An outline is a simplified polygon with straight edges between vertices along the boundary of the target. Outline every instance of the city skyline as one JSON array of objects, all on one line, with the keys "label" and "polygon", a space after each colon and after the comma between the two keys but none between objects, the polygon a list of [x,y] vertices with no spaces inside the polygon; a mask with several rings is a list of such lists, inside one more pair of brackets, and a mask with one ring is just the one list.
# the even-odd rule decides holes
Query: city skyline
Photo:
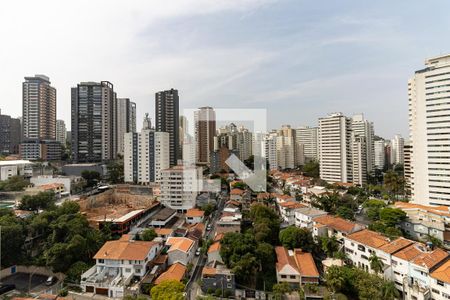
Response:
[{"label": "city skyline", "polygon": [[[100,15],[86,15],[76,18],[87,2],[82,2],[69,10],[61,4],[30,3],[28,12],[21,10],[21,5],[12,3],[8,10],[0,11],[0,22],[5,43],[0,60],[3,70],[0,78],[4,84],[4,96],[7,100],[2,102],[2,112],[13,117],[20,116],[21,84],[25,75],[44,74],[50,77],[57,92],[57,119],[63,119],[70,129],[70,88],[83,81],[111,81],[121,97],[127,97],[138,105],[137,120],[142,120],[145,112],[154,115],[154,92],[174,88],[180,91],[180,115],[184,108],[196,108],[207,105],[215,108],[234,107],[268,108],[268,128],[280,128],[282,124],[289,124],[294,128],[304,125],[317,126],[317,119],[327,113],[341,112],[347,115],[362,113],[375,124],[375,133],[389,139],[398,133],[408,138],[408,108],[407,81],[423,64],[424,58],[436,56],[448,49],[450,42],[435,37],[445,35],[450,27],[442,9],[429,16],[422,16],[426,5],[415,0],[406,7],[399,3],[389,3],[389,10],[381,3],[362,4],[346,1],[338,4],[283,1],[188,1],[173,3],[151,3],[104,5],[100,2],[90,4],[91,9],[99,11]],[[54,37],[44,42],[31,37],[20,39],[30,27],[37,23]],[[115,48],[104,52],[104,46],[116,41]],[[440,24],[431,35],[427,29],[436,22]],[[32,14],[34,5],[39,5],[41,14]],[[33,49],[33,55],[24,55],[26,49]],[[88,48],[73,46],[81,44],[92,45]],[[440,1],[442,8],[449,6],[445,1]],[[19,10],[22,18],[13,18]],[[51,6],[56,9],[40,9]]]}]

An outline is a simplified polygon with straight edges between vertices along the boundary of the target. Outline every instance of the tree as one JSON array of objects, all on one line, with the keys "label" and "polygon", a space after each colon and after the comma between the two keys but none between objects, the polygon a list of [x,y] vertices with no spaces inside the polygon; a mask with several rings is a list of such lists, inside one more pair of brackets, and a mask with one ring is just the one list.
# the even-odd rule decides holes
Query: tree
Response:
[{"label": "tree", "polygon": [[340,217],[348,220],[353,221],[355,220],[354,215],[354,214],[353,210],[347,207],[343,206],[340,206],[336,211],[336,215]]},{"label": "tree", "polygon": [[327,271],[325,275],[326,282],[332,291],[334,293],[342,291],[342,290],[346,283],[346,279],[344,273],[345,270],[336,266],[331,266]]},{"label": "tree", "polygon": [[369,200],[364,203],[364,207],[366,207],[366,211],[368,218],[372,220],[373,221],[379,220],[380,216],[380,210],[386,206],[385,201],[372,199],[373,200]]},{"label": "tree", "polygon": [[23,222],[11,214],[0,216],[0,224],[2,233],[1,238],[1,262],[3,267],[8,267],[17,263],[22,257],[22,248],[25,242],[26,234],[25,228]]},{"label": "tree", "polygon": [[338,251],[339,245],[339,244],[335,236],[334,235],[330,237],[322,237],[321,239],[321,243],[322,249],[326,254],[329,257],[334,257],[334,254]]},{"label": "tree", "polygon": [[90,267],[87,263],[82,261],[78,261],[71,265],[66,274],[67,275],[65,280],[72,283],[79,283],[81,278],[81,275],[89,269]]},{"label": "tree", "polygon": [[370,266],[373,271],[378,274],[383,272],[384,265],[380,258],[373,252],[369,258]]},{"label": "tree", "polygon": [[175,280],[165,280],[151,289],[151,296],[152,300],[183,300],[184,298],[183,294],[185,286],[184,284]]},{"label": "tree", "polygon": [[245,190],[246,186],[247,186],[244,182],[240,181],[238,181],[234,183],[232,187],[235,188],[242,189],[240,190]]},{"label": "tree", "polygon": [[261,270],[265,267],[271,266],[275,264],[274,248],[271,244],[267,243],[259,243],[255,251],[256,256],[261,264],[259,269]]},{"label": "tree", "polygon": [[280,228],[280,220],[278,216],[275,211],[271,208],[264,205],[260,203],[258,203],[251,206],[249,216],[253,223],[253,232],[258,242],[267,242],[273,244],[278,242],[278,236]]},{"label": "tree", "polygon": [[299,228],[294,226],[290,226],[280,232],[279,239],[283,246],[289,249],[301,248],[303,250],[308,252],[312,252],[315,247],[314,239],[311,233],[308,229],[304,228]]},{"label": "tree", "polygon": [[426,238],[427,243],[428,242],[430,242],[434,245],[432,246],[438,247],[442,247],[443,245],[442,241],[436,237],[432,235],[428,234]]},{"label": "tree", "polygon": [[204,205],[201,208],[204,212],[205,217],[208,217],[216,208],[214,204],[212,203],[208,203]]},{"label": "tree", "polygon": [[101,177],[100,173],[96,171],[83,170],[81,173],[82,178],[86,180],[86,187],[92,187],[94,186],[100,181]]},{"label": "tree", "polygon": [[141,239],[144,241],[151,241],[158,236],[153,228],[146,228],[141,234]]},{"label": "tree", "polygon": [[308,161],[303,167],[303,171],[305,174],[307,176],[315,178],[319,178],[320,176],[320,167],[318,162],[316,161]]},{"label": "tree", "polygon": [[23,191],[26,186],[28,185],[28,182],[21,176],[13,176],[8,179],[4,181],[0,181],[0,191]]},{"label": "tree", "polygon": [[402,175],[401,177],[397,172],[390,170],[384,176],[384,186],[389,195],[390,200],[396,199],[398,198],[398,194],[402,194],[404,193],[404,189],[405,181]]},{"label": "tree", "polygon": [[30,195],[26,195],[22,197],[21,202],[19,206],[20,209],[25,210],[38,212],[39,210],[43,210],[54,207],[56,199],[53,191],[48,191],[46,192],[41,192],[37,194],[32,196]]},{"label": "tree", "polygon": [[281,300],[284,294],[289,293],[289,295],[292,291],[292,289],[289,284],[290,283],[284,282],[280,282],[282,283],[274,284],[272,290],[276,300]]},{"label": "tree", "polygon": [[116,184],[125,182],[124,181],[124,167],[123,160],[119,160],[117,161],[112,161],[107,165],[108,177],[108,181],[112,184]]},{"label": "tree", "polygon": [[242,256],[240,260],[234,264],[232,270],[235,274],[237,279],[242,282],[247,282],[245,281],[253,277],[256,271],[259,266],[259,263],[257,259],[254,255],[250,253],[247,253]]},{"label": "tree", "polygon": [[395,285],[394,282],[390,281],[384,281],[382,285],[381,290],[382,299],[389,300],[393,300],[398,299],[400,298],[400,294]]},{"label": "tree", "polygon": [[381,221],[388,227],[393,227],[399,224],[406,219],[407,214],[402,210],[397,208],[387,207],[385,207],[379,211],[379,216]]}]

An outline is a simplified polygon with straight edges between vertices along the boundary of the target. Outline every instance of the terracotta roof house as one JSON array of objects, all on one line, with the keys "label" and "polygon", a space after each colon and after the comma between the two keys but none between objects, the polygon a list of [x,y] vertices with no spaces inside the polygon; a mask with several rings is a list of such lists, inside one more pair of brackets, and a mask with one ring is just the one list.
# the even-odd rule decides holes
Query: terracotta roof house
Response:
[{"label": "terracotta roof house", "polygon": [[221,244],[220,241],[216,241],[208,248],[208,252],[207,254],[208,258],[207,260],[208,262],[217,261],[223,263],[222,257],[220,255]]},{"label": "terracotta roof house", "polygon": [[110,241],[106,242],[94,256],[97,264],[81,275],[81,280],[80,285],[83,291],[103,295],[111,298],[122,297],[126,287],[134,277],[143,278],[147,271],[147,267],[159,254],[162,248],[160,243],[153,241],[133,241],[129,235],[124,235],[118,240]]},{"label": "terracotta roof house", "polygon": [[295,287],[308,283],[319,284],[319,273],[311,253],[304,252],[300,249],[289,250],[283,247],[279,246],[275,248],[277,258],[276,269],[278,283],[282,282],[286,282]]},{"label": "terracotta roof house", "polygon": [[184,237],[169,237],[165,245],[170,247],[167,251],[168,257],[168,264],[171,265],[178,262],[184,264],[182,265],[187,265],[192,259],[194,255],[196,246],[196,242],[190,238]]},{"label": "terracotta roof house", "polygon": [[313,219],[313,236],[330,236],[335,235],[338,240],[342,240],[342,238],[350,234],[363,230],[365,226],[357,223],[351,222],[342,218],[336,216],[328,215],[323,215],[317,217]]},{"label": "terracotta roof house", "polygon": [[186,223],[190,224],[194,224],[203,222],[204,218],[204,211],[201,210],[196,208],[192,208],[192,209],[187,210],[186,215],[185,213]]},{"label": "terracotta roof house", "polygon": [[450,298],[450,260],[447,260],[437,268],[430,274],[431,280],[430,284],[432,296],[433,299],[439,299],[439,297],[444,297]]},{"label": "terracotta roof house", "polygon": [[175,263],[169,267],[167,271],[163,272],[155,281],[156,286],[157,285],[164,281],[168,280],[172,280],[181,281],[185,276],[187,272],[187,269],[183,264],[179,263]]}]

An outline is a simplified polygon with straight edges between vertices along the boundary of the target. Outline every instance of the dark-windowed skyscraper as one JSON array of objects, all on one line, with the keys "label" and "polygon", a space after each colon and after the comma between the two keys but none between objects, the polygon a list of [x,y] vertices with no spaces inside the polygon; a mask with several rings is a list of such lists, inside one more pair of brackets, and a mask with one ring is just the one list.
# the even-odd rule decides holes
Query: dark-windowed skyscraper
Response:
[{"label": "dark-windowed skyscraper", "polygon": [[210,160],[211,154],[214,150],[214,137],[216,134],[216,117],[214,109],[211,107],[201,107],[194,113],[195,123],[196,147],[196,161],[198,164],[202,164],[206,165],[210,164]]},{"label": "dark-windowed skyscraper", "polygon": [[71,92],[72,106],[71,126],[73,160],[76,162],[98,162],[111,160],[116,158],[117,150],[117,124],[116,119],[117,103],[116,94],[113,88],[113,84],[107,81],[98,82],[83,82],[72,88]]},{"label": "dark-windowed skyscraper", "polygon": [[177,161],[180,157],[179,142],[179,101],[178,90],[172,89],[170,90],[162,91],[155,93],[155,121],[156,131],[168,132],[170,137],[169,139],[170,159],[170,165],[174,167],[177,163]]},{"label": "dark-windowed skyscraper", "polygon": [[21,127],[20,129],[21,124],[19,119],[12,118],[8,115],[2,115],[0,109],[0,155],[4,155],[15,154],[19,153],[19,146],[21,138]]}]

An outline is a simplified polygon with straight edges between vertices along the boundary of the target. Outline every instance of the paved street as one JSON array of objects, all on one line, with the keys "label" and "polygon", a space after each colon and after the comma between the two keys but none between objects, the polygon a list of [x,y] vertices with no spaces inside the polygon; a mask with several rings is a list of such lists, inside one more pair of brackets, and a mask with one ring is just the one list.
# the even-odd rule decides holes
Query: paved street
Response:
[{"label": "paved street", "polygon": [[38,293],[53,289],[54,287],[55,289],[60,285],[57,283],[55,283],[51,286],[46,286],[45,281],[47,280],[47,276],[36,274],[32,275],[30,279],[30,274],[22,273],[17,273],[2,279],[2,283],[7,284],[16,284],[16,290],[20,292],[27,293],[30,291],[33,293]]},{"label": "paved street", "polygon": [[[196,299],[199,292],[199,286],[197,282],[200,280],[202,270],[207,260],[207,253],[201,253],[200,255],[194,263],[194,270],[189,283],[186,288],[187,294],[187,298],[192,300]],[[228,195],[222,196],[222,192],[218,200],[217,205],[217,209],[212,216],[212,217],[207,224],[211,224],[211,230],[205,233],[204,241],[214,238],[215,234],[215,226],[217,221],[223,210],[225,203],[228,198]]]}]

